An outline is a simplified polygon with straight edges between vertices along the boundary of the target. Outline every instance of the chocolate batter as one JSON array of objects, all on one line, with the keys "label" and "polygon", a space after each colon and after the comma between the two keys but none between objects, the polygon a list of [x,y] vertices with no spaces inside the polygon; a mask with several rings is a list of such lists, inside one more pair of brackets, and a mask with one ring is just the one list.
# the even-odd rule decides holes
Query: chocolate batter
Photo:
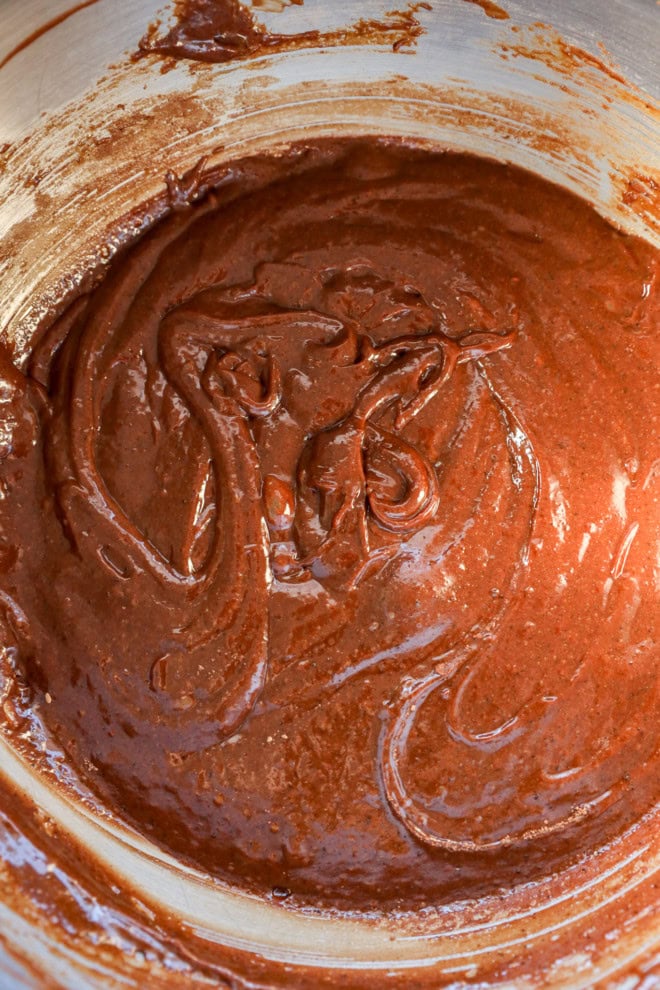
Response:
[{"label": "chocolate batter", "polygon": [[[287,51],[368,43],[390,45],[394,51],[410,51],[425,30],[416,15],[421,10],[432,10],[427,0],[408,3],[403,10],[389,10],[384,19],[362,18],[339,29],[322,31],[315,28],[293,34],[279,34],[268,30],[255,17],[253,9],[259,7],[258,2],[247,7],[237,0],[175,0],[174,7],[176,18],[169,30],[162,31],[160,21],[152,24],[140,42],[135,57],[154,56],[169,60],[189,60],[193,62],[222,63]],[[288,0],[295,5],[302,5],[303,0]]]},{"label": "chocolate batter", "polygon": [[354,910],[402,910],[499,891],[556,872],[609,842],[646,813],[658,796],[659,691],[657,251],[618,232],[570,194],[512,167],[387,141],[344,139],[297,146],[283,155],[239,162],[201,184],[176,184],[170,215],[116,257],[102,282],[48,327],[23,375],[3,353],[0,378],[0,625],[53,739],[101,801],[160,845],[224,881],[300,903]]}]

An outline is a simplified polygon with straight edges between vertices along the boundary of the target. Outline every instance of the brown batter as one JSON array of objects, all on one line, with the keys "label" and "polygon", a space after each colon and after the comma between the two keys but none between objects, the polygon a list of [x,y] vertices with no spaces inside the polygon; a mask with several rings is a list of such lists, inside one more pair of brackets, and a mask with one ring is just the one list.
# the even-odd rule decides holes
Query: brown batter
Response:
[{"label": "brown batter", "polygon": [[[432,10],[428,1],[409,2],[403,10],[390,10],[384,18],[362,18],[339,29],[322,31],[315,28],[293,34],[280,34],[268,30],[255,17],[253,8],[259,8],[259,2],[247,7],[237,0],[175,0],[174,7],[176,18],[169,30],[162,31],[160,21],[151,25],[140,42],[136,58],[146,55],[172,60],[189,60],[193,62],[222,63],[287,51],[368,43],[390,45],[394,51],[410,51],[424,30],[416,14],[422,10]],[[288,0],[295,5],[302,5],[303,0]]]},{"label": "brown batter", "polygon": [[646,813],[658,796],[658,437],[657,252],[616,231],[577,198],[515,168],[387,141],[346,139],[295,147],[284,156],[238,162],[193,206],[179,186],[170,215],[116,258],[102,283],[55,322],[35,348],[26,378],[3,355],[0,373],[0,620],[52,736],[100,799],[158,843],[226,881],[295,901],[349,909],[404,909],[488,893],[553,872],[601,847]]}]

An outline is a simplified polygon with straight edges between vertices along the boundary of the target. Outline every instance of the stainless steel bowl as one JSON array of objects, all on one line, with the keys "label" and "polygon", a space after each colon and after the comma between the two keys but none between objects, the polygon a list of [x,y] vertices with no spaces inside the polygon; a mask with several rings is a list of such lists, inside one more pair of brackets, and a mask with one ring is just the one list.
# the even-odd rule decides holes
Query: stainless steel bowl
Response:
[{"label": "stainless steel bowl", "polygon": [[[0,131],[0,331],[22,358],[45,311],[65,297],[95,257],[110,259],[135,206],[162,192],[167,171],[181,175],[205,155],[210,165],[304,137],[341,133],[400,134],[520,164],[580,193],[619,226],[660,244],[659,7],[650,0],[554,0],[503,0],[510,19],[491,18],[479,3],[439,0],[416,14],[426,29],[412,53],[370,44],[273,54],[239,63],[192,68],[182,62],[164,73],[152,58],[131,62],[128,56],[158,11],[154,0],[97,0],[70,13],[67,0],[0,0]],[[346,985],[440,986],[525,987],[660,987],[660,924],[655,910],[660,848],[654,819],[642,824],[597,856],[580,882],[570,874],[513,892],[504,904],[459,905],[430,916],[370,921],[304,915],[221,889],[152,847],[140,837],[53,788],[0,734],[0,774],[60,830],[61,842],[77,842],[102,869],[109,884],[139,900],[130,907],[147,926],[151,907],[171,918],[182,953],[169,941],[169,962],[157,965],[142,951],[105,952],[85,931],[65,935],[50,926],[47,904],[26,909],[17,878],[0,869],[0,982],[3,989],[52,985],[64,987],[181,986],[182,971],[172,967],[190,951],[249,980],[272,970],[288,985],[317,987],[339,971]],[[356,7],[347,0],[305,0],[305,5],[258,13],[271,28],[284,33],[351,23]],[[359,16],[385,17],[392,0],[363,0]],[[15,53],[30,33],[68,13],[65,18]],[[208,986],[192,966],[185,977],[186,987]],[[564,951],[568,943],[580,944],[580,953]]]}]

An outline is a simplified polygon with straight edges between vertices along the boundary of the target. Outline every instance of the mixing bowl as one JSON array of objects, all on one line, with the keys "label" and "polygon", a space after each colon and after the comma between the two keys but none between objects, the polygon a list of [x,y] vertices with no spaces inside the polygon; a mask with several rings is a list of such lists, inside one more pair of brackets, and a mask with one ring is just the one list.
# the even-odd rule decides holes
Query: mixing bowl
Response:
[{"label": "mixing bowl", "polygon": [[[423,31],[400,46],[382,37],[329,35],[326,43],[215,65],[130,58],[153,18],[170,16],[152,0],[96,0],[71,9],[67,0],[1,0],[0,13],[0,330],[20,363],[44,317],[112,255],[127,233],[135,233],[166,210],[165,175],[182,176],[204,156],[208,166],[305,138],[339,134],[400,135],[521,165],[575,191],[621,228],[660,244],[659,74],[660,8],[650,0],[557,0],[504,0],[506,10],[486,1],[436,0],[411,12]],[[660,987],[660,923],[657,900],[660,836],[652,814],[577,870],[518,889],[502,900],[464,903],[414,916],[361,918],[306,913],[224,889],[169,857],[114,819],[52,783],[47,768],[36,770],[28,754],[36,735],[20,749],[0,735],[2,793],[19,793],[25,809],[25,831],[0,824],[0,986],[85,988],[237,985],[319,987],[338,981],[347,986],[640,987]],[[355,5],[345,0],[305,0],[305,4],[262,3],[256,12],[269,28],[287,35],[315,28],[333,32],[355,22]],[[39,844],[45,833],[71,851],[68,872],[52,868]],[[388,23],[392,0],[363,0],[358,16]],[[148,218],[131,211],[146,200],[152,203]]]}]

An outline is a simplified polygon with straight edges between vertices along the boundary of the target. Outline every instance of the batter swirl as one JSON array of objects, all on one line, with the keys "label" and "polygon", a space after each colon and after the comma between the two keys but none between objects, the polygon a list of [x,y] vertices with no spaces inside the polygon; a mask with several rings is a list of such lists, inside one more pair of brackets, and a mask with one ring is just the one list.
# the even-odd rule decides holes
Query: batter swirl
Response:
[{"label": "batter swirl", "polygon": [[100,799],[163,845],[224,880],[261,891],[279,886],[303,902],[355,909],[403,908],[474,895],[545,875],[605,844],[648,811],[657,797],[658,748],[657,465],[657,256],[650,247],[619,234],[570,195],[512,168],[385,141],[341,140],[235,164],[193,205],[175,204],[169,216],[116,258],[102,282],[51,325],[36,348],[25,376],[1,358],[1,600],[5,629],[54,738]]}]

